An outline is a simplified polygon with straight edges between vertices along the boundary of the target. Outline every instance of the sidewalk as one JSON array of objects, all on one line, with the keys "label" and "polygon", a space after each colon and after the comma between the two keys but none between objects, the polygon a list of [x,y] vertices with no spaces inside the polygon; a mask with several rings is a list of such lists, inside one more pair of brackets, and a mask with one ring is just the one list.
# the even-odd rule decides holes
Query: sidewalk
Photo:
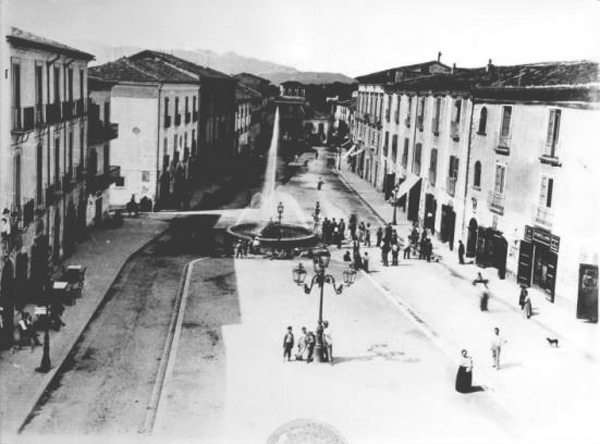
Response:
[{"label": "sidewalk", "polygon": [[[127,260],[134,254],[166,229],[167,223],[142,217],[132,219],[126,218],[122,228],[92,231],[84,242],[77,244],[74,254],[65,261],[64,265],[79,264],[87,267],[84,295],[72,306],[67,306],[62,319],[67,324],[59,332],[50,331],[50,354],[52,369],[47,373],[37,373],[34,369],[40,365],[43,347],[36,347],[32,353],[28,347],[14,352],[8,350],[0,352],[0,392],[2,401],[0,408],[0,441],[8,442],[7,437],[17,433],[28,417],[85,329]],[[43,333],[39,338],[43,340]]]},{"label": "sidewalk", "polygon": [[[565,304],[554,304],[548,301],[544,293],[536,288],[528,288],[529,294],[532,302],[534,315],[528,321],[537,324],[548,332],[548,337],[557,338],[563,343],[567,343],[572,347],[578,349],[588,356],[596,357],[600,346],[598,324],[589,323],[576,319],[574,309]],[[489,287],[491,296],[516,312],[522,311],[517,303],[520,289],[517,283],[509,279],[503,280],[499,279],[495,268],[483,269],[472,263],[459,265],[457,251],[450,251],[447,244],[443,244],[433,236],[432,241],[434,254],[441,257],[440,263],[456,275],[467,281],[471,281],[477,277],[477,273],[481,272],[484,277],[489,280]],[[345,185],[359,196],[366,205],[384,221],[389,222],[392,217],[392,207],[384,198],[383,193],[378,191],[370,184],[352,172],[344,169],[337,171],[338,176]],[[401,240],[406,239],[412,227],[412,223],[406,220],[406,214],[397,209],[397,229]]]}]

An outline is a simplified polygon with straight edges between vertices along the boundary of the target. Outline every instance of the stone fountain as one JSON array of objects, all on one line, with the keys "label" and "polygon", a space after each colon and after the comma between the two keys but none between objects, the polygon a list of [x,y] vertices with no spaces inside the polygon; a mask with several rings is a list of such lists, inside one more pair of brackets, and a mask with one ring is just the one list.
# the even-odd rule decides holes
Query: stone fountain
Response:
[{"label": "stone fountain", "polygon": [[302,219],[301,211],[297,203],[289,196],[276,190],[277,167],[279,140],[279,107],[275,113],[273,133],[268,155],[264,182],[261,192],[257,193],[251,200],[250,207],[241,212],[235,224],[227,228],[227,232],[236,239],[251,240],[258,236],[260,237],[261,247],[276,249],[280,248],[284,249],[308,247],[316,245],[318,241],[316,235],[307,224],[287,222],[282,222],[284,208],[287,208],[286,215],[295,212],[298,220]]}]

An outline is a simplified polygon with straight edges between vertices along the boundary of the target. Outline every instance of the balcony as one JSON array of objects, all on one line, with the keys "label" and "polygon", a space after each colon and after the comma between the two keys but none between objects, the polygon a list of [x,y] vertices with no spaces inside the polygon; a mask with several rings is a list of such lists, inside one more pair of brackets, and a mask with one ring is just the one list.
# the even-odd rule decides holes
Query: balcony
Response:
[{"label": "balcony", "polygon": [[553,213],[551,209],[545,206],[536,207],[535,217],[534,219],[536,224],[540,225],[546,228],[552,228]]},{"label": "balcony", "polygon": [[558,141],[554,140],[551,142],[545,142],[544,150],[540,158],[540,162],[546,164],[553,166],[563,166],[556,154],[559,150],[559,146]]},{"label": "balcony", "polygon": [[101,121],[96,122],[90,122],[88,129],[88,145],[95,145],[107,142],[114,139],[118,138],[118,129],[119,127],[117,123],[111,123],[105,124]]},{"label": "balcony", "polygon": [[47,104],[45,105],[46,111],[46,123],[49,125],[54,124],[60,122],[61,118],[61,112],[60,103],[56,102],[57,103]]},{"label": "balcony", "polygon": [[490,191],[488,195],[488,205],[491,211],[498,214],[502,215],[504,212],[504,201],[505,199],[504,194],[499,193]]},{"label": "balcony", "polygon": [[65,120],[69,120],[73,118],[74,116],[74,102],[70,101],[65,101],[61,103],[62,113],[62,119]]},{"label": "balcony", "polygon": [[417,128],[420,130],[418,131],[423,131],[424,123],[424,117],[423,115],[419,115],[418,117],[417,115]]},{"label": "balcony", "polygon": [[44,106],[41,104],[37,104],[35,107],[35,126],[39,128],[40,127],[44,126],[45,121],[44,116]]},{"label": "balcony", "polygon": [[120,166],[117,166],[111,165],[107,174],[108,175],[110,179],[110,183],[114,183],[118,181],[121,177],[120,170]]},{"label": "balcony", "polygon": [[35,126],[35,114],[34,107],[26,107],[22,108],[13,108],[13,126],[12,133],[25,133],[33,130]]},{"label": "balcony", "polygon": [[500,134],[498,138],[498,144],[496,148],[495,147],[495,152],[498,154],[505,155],[509,155],[510,153],[510,135],[504,135]]},{"label": "balcony", "polygon": [[74,102],[75,116],[78,117],[84,116],[85,112],[85,101],[82,99],[80,99]]},{"label": "balcony", "polygon": [[451,124],[451,130],[450,134],[451,138],[455,141],[459,141],[460,137],[460,122],[452,121]]},{"label": "balcony", "polygon": [[446,189],[447,193],[451,196],[455,196],[457,178],[455,177],[447,177],[446,185]]},{"label": "balcony", "polygon": [[176,115],[175,113],[175,118],[174,125],[176,126],[180,126],[181,124],[181,114],[177,113]]}]

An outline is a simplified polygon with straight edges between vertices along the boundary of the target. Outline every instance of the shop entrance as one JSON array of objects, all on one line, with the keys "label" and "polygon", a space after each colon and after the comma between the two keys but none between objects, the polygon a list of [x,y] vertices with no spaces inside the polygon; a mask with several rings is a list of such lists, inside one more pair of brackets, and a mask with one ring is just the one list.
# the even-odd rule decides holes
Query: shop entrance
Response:
[{"label": "shop entrance", "polygon": [[466,247],[466,257],[475,257],[477,248],[477,237],[478,224],[475,218],[472,218],[469,223],[468,232],[467,242]]},{"label": "shop entrance", "polygon": [[424,223],[425,227],[429,229],[433,233],[435,233],[435,221],[437,205],[437,202],[433,194],[427,193],[425,200],[425,216]]},{"label": "shop entrance", "polygon": [[544,290],[548,295],[548,299],[554,303],[554,298],[557,270],[558,253],[560,238],[545,230],[540,229],[536,227],[526,226],[524,236],[520,246],[517,282],[528,286],[532,284]]},{"label": "shop entrance", "polygon": [[421,189],[421,180],[418,180],[416,184],[412,187],[409,193],[408,214],[407,216],[409,220],[414,221],[412,222],[418,221],[419,216],[419,212]]},{"label": "shop entrance", "polygon": [[440,233],[440,237],[442,242],[448,242],[450,250],[453,250],[454,235],[455,227],[455,222],[456,214],[454,211],[452,206],[448,205],[442,205],[442,211]]}]

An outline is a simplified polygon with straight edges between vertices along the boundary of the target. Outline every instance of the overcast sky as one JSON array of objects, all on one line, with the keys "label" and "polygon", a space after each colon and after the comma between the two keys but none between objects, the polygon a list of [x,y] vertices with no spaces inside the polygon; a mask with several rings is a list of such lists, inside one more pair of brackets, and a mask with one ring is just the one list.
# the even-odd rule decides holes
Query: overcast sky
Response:
[{"label": "overcast sky", "polygon": [[286,0],[0,0],[8,2],[8,23],[49,38],[67,43],[83,40],[92,40],[113,46],[130,45],[156,49],[209,49],[219,53],[233,51],[240,54],[291,66],[304,71],[332,71],[354,76],[405,64],[433,60],[441,50],[443,62],[467,67],[484,65],[490,57],[497,65],[540,61],[588,59],[600,57],[600,0]]}]

